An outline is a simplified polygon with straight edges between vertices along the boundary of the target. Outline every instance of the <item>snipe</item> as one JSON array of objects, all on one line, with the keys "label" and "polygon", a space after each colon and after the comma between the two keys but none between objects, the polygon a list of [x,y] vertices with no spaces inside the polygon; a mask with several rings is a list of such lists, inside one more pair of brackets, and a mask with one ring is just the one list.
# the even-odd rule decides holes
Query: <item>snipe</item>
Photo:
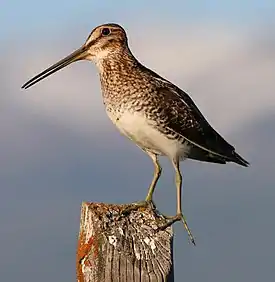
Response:
[{"label": "snipe", "polygon": [[107,113],[112,121],[122,133],[138,145],[152,159],[155,168],[154,176],[145,201],[137,206],[152,203],[152,197],[157,182],[161,174],[161,169],[158,159],[159,155],[167,156],[171,161],[176,173],[177,201],[177,214],[169,220],[168,225],[182,219],[191,241],[196,244],[182,211],[181,197],[182,177],[179,165],[181,160],[188,158],[208,162],[224,164],[228,162],[234,162],[242,166],[248,166],[249,163],[236,153],[235,149],[218,134],[206,120],[187,93],[138,62],[129,49],[126,34],[123,28],[116,24],[105,24],[95,28],[89,36],[83,46],[65,58],[34,77],[21,87],[26,89],[48,76],[70,64],[79,60],[87,60],[92,61],[97,65],[100,75],[103,98]]}]

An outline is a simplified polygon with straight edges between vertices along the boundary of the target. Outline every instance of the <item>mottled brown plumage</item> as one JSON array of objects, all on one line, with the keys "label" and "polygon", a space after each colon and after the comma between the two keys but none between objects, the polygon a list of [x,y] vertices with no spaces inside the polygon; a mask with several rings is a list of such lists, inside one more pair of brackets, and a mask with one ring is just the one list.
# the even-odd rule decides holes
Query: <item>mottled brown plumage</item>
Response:
[{"label": "mottled brown plumage", "polygon": [[226,141],[211,127],[190,97],[186,93],[170,82],[144,66],[138,62],[129,49],[126,34],[123,28],[116,24],[107,24],[96,27],[90,34],[83,46],[72,54],[36,76],[21,87],[27,88],[51,74],[75,61],[84,59],[92,61],[97,65],[99,71],[104,104],[108,115],[112,121],[123,134],[133,141],[152,158],[155,166],[155,173],[146,199],[145,204],[152,202],[152,196],[157,182],[161,173],[161,169],[158,160],[159,155],[167,156],[171,161],[176,171],[177,201],[177,215],[171,218],[169,224],[182,219],[191,240],[194,244],[194,239],[183,215],[181,207],[181,191],[182,179],[179,167],[179,162],[187,158],[209,162],[219,163],[234,162],[243,166],[248,166],[248,162],[236,153],[234,148]]}]

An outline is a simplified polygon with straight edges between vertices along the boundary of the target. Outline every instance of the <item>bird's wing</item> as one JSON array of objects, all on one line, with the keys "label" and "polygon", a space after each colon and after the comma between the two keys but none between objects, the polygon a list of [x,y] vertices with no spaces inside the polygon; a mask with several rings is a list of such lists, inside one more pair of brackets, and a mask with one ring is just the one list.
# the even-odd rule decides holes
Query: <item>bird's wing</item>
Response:
[{"label": "bird's wing", "polygon": [[233,161],[243,165],[249,164],[235,152],[235,148],[226,141],[218,132],[214,130],[204,117],[188,94],[172,84],[165,84],[158,88],[158,96],[163,103],[162,107],[164,110],[163,116],[166,116],[166,127],[176,134],[179,134],[195,146],[207,151],[212,154],[220,157],[228,161]]}]

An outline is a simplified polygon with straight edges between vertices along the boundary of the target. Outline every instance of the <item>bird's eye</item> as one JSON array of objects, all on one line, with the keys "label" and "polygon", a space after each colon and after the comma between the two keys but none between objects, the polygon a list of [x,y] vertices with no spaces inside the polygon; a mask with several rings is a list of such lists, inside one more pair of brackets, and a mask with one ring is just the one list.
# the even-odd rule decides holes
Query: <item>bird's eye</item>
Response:
[{"label": "bird's eye", "polygon": [[109,28],[103,28],[101,32],[102,35],[105,36],[109,35],[111,32]]}]

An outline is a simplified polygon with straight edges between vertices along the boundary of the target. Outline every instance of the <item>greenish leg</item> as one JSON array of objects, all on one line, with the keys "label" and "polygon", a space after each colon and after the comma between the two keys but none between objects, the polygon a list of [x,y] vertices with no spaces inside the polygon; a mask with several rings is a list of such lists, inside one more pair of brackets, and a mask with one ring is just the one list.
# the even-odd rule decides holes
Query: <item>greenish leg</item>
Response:
[{"label": "greenish leg", "polygon": [[157,155],[146,151],[147,153],[151,158],[154,164],[154,174],[153,179],[149,188],[149,190],[145,200],[147,202],[152,202],[153,200],[153,194],[157,183],[161,174],[161,172],[162,170],[158,161]]},{"label": "greenish leg", "polygon": [[154,174],[153,179],[150,185],[148,193],[144,201],[136,202],[137,203],[132,203],[132,205],[124,210],[123,213],[125,214],[142,207],[146,207],[149,205],[151,205],[154,210],[155,208],[155,206],[153,202],[153,194],[158,180],[161,174],[162,169],[161,168],[156,154],[150,152],[143,149],[149,156],[152,160],[154,164]]},{"label": "greenish leg", "polygon": [[176,181],[177,195],[177,216],[181,221],[182,219],[185,228],[192,243],[195,245],[195,241],[190,229],[189,229],[186,218],[185,217],[182,211],[182,202],[181,198],[182,184],[182,176],[180,170],[179,163],[179,159],[173,161],[173,165],[175,169],[176,173],[176,178],[175,183]]},{"label": "greenish leg", "polygon": [[172,162],[175,169],[176,173],[175,181],[177,190],[177,215],[173,217],[165,217],[169,220],[167,222],[163,227],[162,225],[161,229],[164,229],[171,225],[177,221],[182,221],[187,232],[190,240],[195,246],[195,241],[190,229],[188,226],[187,221],[182,211],[181,193],[182,187],[182,177],[179,166],[179,160],[177,159]]}]

